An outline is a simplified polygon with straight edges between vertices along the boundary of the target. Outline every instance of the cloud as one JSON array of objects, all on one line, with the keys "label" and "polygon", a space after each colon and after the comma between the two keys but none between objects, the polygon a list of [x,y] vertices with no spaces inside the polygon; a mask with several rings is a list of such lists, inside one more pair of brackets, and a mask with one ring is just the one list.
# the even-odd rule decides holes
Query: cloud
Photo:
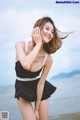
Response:
[{"label": "cloud", "polygon": [[72,66],[72,62],[73,60],[72,59],[68,57],[64,57],[61,62],[61,65],[63,69],[66,68],[64,69],[69,68]]},{"label": "cloud", "polygon": [[52,10],[44,9],[45,10],[35,9],[30,11],[25,11],[9,10],[0,12],[0,19],[1,17],[0,22],[0,31],[1,39],[2,41],[8,39],[8,40],[12,38],[14,39],[17,38],[17,39],[21,37],[22,38],[24,38],[28,36],[31,36],[31,33],[33,25],[38,18],[43,16],[46,15],[52,15],[49,13],[52,13]]},{"label": "cloud", "polygon": [[[41,0],[36,1],[38,0],[33,1],[35,0],[28,0],[30,1],[24,0],[13,0],[15,1],[7,0],[2,0],[4,1],[0,1],[0,3],[9,4],[9,5],[13,4],[17,5],[15,4],[23,4],[32,3],[36,3],[36,2],[38,3],[41,2],[39,3],[48,2],[48,0],[43,0],[45,1]],[[52,4],[53,0],[51,0],[51,2]],[[48,3],[44,3],[46,4]],[[49,3],[50,3],[50,2],[49,2]]]},{"label": "cloud", "polygon": [[[41,17],[46,16],[50,16],[54,21],[54,22],[58,29],[59,29],[64,32],[68,31],[72,31],[75,30],[76,32],[70,35],[69,36],[67,39],[63,40],[63,44],[60,50],[55,54],[53,54],[53,57],[54,61],[53,66],[51,70],[52,72],[57,73],[63,71],[68,71],[76,68],[76,69],[80,67],[80,59],[79,55],[80,47],[80,39],[79,35],[80,31],[80,24],[79,17],[73,16],[68,15],[70,14],[64,14],[64,16],[61,14],[56,12],[54,8],[48,9],[47,7],[46,9],[36,8],[34,10],[34,8],[30,10],[11,9],[9,9],[5,11],[1,11],[0,14],[0,42],[1,48],[0,46],[1,56],[0,63],[4,65],[1,67],[6,66],[5,71],[6,73],[4,74],[7,74],[7,68],[10,67],[8,76],[9,75],[11,71],[11,75],[12,74],[11,69],[14,66],[13,63],[15,60],[15,42],[19,40],[26,40],[30,39],[33,26],[36,20]],[[21,2],[26,2],[21,0],[22,1],[16,0],[14,1],[14,5],[16,1],[16,4],[21,4]],[[8,62],[4,64],[5,61],[7,61]],[[9,3],[11,2],[9,1],[8,1]],[[78,60],[79,58],[79,62]],[[77,57],[74,57],[75,56]]]},{"label": "cloud", "polygon": [[[1,30],[0,28],[1,39],[3,40],[3,35],[5,40],[5,37],[10,38],[8,37],[15,36],[15,38],[21,37],[22,39],[25,35],[26,38],[26,36],[30,36],[31,34],[31,32],[33,25],[37,19],[43,16],[47,16],[48,15],[53,18],[53,20],[54,20],[57,27],[62,31],[74,31],[74,30],[78,32],[79,30],[80,32],[79,18],[71,17],[72,16],[67,16],[67,15],[61,18],[60,15],[55,16],[57,15],[56,14],[54,10],[55,9],[35,9],[28,11],[21,11],[16,10],[12,9],[14,10],[9,10],[0,12],[0,24],[1,28],[0,26]],[[62,24],[58,22],[61,21],[62,21]],[[54,18],[53,17],[54,14]],[[59,21],[58,19],[59,17]]]},{"label": "cloud", "polygon": [[[79,34],[78,34],[80,30],[79,18],[73,17],[68,15],[64,15],[63,18],[58,12],[57,16],[54,9],[45,9],[35,8],[35,9],[27,11],[28,10],[23,11],[25,10],[21,10],[9,9],[10,10],[0,12],[0,42],[2,45],[3,46],[4,44],[8,44],[10,45],[7,45],[7,48],[11,48],[10,47],[13,43],[14,45],[16,41],[19,40],[29,39],[31,35],[32,28],[36,20],[41,17],[49,15],[54,20],[55,24],[60,30],[66,31],[75,30],[73,29],[77,30],[76,32],[70,35],[69,36],[66,41],[65,39],[63,42],[63,45],[64,51],[61,52],[68,51],[71,53],[71,52],[73,49],[77,51],[78,49],[80,50],[79,44],[80,42],[79,38]],[[62,23],[60,22],[58,21],[62,21]],[[5,46],[3,47],[6,48]],[[10,42],[10,44],[8,43]],[[68,44],[68,48],[67,46]],[[77,46],[79,47],[76,47]]]}]

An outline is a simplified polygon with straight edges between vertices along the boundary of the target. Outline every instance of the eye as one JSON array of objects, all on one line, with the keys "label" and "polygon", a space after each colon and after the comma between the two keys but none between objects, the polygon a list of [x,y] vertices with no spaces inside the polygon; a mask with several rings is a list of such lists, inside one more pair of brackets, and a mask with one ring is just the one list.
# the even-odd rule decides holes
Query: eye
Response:
[{"label": "eye", "polygon": [[54,34],[54,31],[52,31],[52,34]]},{"label": "eye", "polygon": [[49,30],[49,28],[44,28],[47,30]]}]

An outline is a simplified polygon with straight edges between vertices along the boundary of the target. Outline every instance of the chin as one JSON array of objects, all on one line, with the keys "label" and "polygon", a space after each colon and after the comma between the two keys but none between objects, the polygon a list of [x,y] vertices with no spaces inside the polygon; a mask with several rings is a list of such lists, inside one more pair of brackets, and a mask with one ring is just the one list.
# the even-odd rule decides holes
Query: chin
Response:
[{"label": "chin", "polygon": [[51,40],[45,40],[42,42],[47,43],[51,42],[49,41]]}]

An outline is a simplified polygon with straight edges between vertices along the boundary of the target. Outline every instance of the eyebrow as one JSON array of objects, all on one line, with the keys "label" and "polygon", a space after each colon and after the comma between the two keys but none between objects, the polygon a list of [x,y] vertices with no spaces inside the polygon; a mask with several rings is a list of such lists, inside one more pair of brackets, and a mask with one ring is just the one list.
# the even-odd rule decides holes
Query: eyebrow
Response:
[{"label": "eyebrow", "polygon": [[[49,28],[51,27],[48,26],[44,26]],[[54,27],[52,30],[54,31]]]}]

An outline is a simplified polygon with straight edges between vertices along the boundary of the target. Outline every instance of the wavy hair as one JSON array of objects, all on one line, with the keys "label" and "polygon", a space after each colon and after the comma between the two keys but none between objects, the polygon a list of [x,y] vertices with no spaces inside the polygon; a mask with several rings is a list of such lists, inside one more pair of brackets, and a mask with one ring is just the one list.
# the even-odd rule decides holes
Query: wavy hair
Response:
[{"label": "wavy hair", "polygon": [[[53,37],[51,41],[47,43],[44,43],[43,48],[48,54],[51,54],[55,52],[60,48],[62,44],[62,40],[60,39],[65,39],[68,35],[69,33],[66,34],[66,36],[65,33],[62,32],[57,29],[54,24],[53,20],[49,17],[43,17],[39,19],[38,19],[36,23],[35,23],[33,28],[38,27],[40,27],[42,29],[45,24],[45,23],[50,22],[53,26],[54,30]],[[61,33],[65,35],[63,36],[64,37],[60,37],[59,33]],[[33,42],[34,42],[34,41],[33,40]],[[35,43],[34,44],[35,46]]]}]

